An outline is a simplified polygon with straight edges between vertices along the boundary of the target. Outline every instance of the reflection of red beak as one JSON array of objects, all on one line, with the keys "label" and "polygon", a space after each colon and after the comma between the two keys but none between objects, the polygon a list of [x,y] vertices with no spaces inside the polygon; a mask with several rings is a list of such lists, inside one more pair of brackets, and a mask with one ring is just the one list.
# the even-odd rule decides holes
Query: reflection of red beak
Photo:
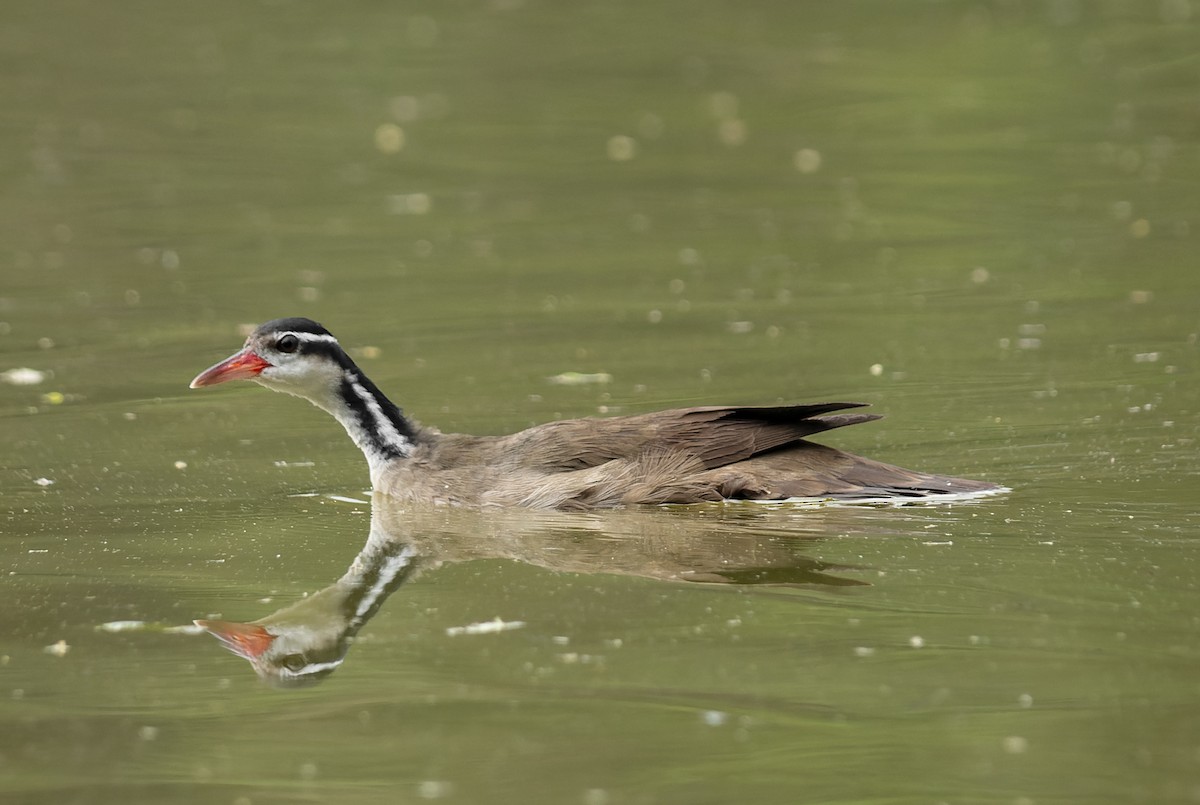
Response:
[{"label": "reflection of red beak", "polygon": [[216,620],[195,620],[194,623],[218,639],[228,650],[245,659],[253,661],[260,657],[270,646],[276,636],[271,634],[261,625],[240,623]]},{"label": "reflection of red beak", "polygon": [[272,365],[249,349],[245,349],[204,371],[191,381],[190,388],[198,388],[232,380],[253,378]]}]

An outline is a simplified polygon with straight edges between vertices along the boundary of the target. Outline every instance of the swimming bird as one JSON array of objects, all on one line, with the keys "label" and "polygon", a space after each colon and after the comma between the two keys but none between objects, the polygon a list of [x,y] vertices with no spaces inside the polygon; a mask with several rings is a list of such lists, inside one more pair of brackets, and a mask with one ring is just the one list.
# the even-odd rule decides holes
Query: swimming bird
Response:
[{"label": "swimming bird", "polygon": [[326,328],[307,317],[270,320],[252,332],[241,350],[199,374],[190,384],[193,389],[248,378],[270,389],[305,398],[337,419],[366,457],[373,489],[398,500],[474,506],[515,506],[567,510],[582,510],[636,504],[683,504],[729,500],[779,501],[791,498],[880,499],[914,500],[1000,490],[992,483],[903,469],[809,441],[807,437],[832,429],[879,419],[877,414],[841,412],[867,404],[843,402],[774,406],[704,406],[604,418],[586,418],[545,423],[503,437],[444,433],[419,424],[394,404],[361,370]]}]

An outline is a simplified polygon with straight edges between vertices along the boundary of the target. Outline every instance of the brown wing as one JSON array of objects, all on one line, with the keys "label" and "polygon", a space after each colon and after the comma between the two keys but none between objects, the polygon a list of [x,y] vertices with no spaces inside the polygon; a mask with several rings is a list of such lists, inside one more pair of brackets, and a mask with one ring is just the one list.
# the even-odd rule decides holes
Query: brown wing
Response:
[{"label": "brown wing", "polygon": [[864,407],[865,403],[835,402],[822,404],[766,407],[704,407],[672,410],[633,416],[562,421],[534,427],[507,438],[507,459],[520,466],[551,472],[590,468],[615,459],[634,459],[656,452],[678,452],[694,457],[705,470],[718,468],[790,446],[815,433],[881,418],[872,414],[831,414],[849,408]]}]

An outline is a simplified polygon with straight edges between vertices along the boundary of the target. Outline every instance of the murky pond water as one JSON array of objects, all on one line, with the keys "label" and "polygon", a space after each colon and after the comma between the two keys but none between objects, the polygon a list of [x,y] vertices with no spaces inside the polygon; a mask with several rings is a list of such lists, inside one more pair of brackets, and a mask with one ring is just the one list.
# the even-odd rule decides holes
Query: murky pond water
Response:
[{"label": "murky pond water", "polygon": [[[1195,3],[1174,2],[555,4],[496,2],[339,8],[289,2],[170,8],[159,4],[9,3],[0,14],[0,146],[0,559],[0,800],[17,803],[364,802],[1192,802],[1200,800],[1199,289],[1195,241],[1200,215]],[[190,378],[241,343],[240,325],[287,315],[310,315],[333,329],[376,382],[426,425],[494,434],[557,418],[703,404],[863,399],[888,418],[823,435],[819,440],[903,466],[994,480],[1009,494],[939,507],[699,506],[575,515],[427,510],[371,500],[363,460],[334,422],[309,405],[244,384],[189,392]],[[285,637],[253,666],[188,625],[198,618],[237,648],[264,624]]]}]

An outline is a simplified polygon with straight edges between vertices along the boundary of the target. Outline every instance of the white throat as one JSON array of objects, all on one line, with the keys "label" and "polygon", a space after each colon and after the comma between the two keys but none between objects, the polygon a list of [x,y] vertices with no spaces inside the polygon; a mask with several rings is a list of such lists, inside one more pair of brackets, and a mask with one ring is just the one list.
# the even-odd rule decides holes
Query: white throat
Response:
[{"label": "white throat", "polygon": [[355,368],[344,368],[331,362],[319,372],[315,372],[305,378],[309,382],[297,383],[295,377],[288,378],[270,377],[267,372],[257,378],[259,383],[272,389],[304,398],[331,415],[339,422],[367,459],[372,483],[376,487],[388,462],[409,457],[415,448],[413,427],[396,407]]}]

